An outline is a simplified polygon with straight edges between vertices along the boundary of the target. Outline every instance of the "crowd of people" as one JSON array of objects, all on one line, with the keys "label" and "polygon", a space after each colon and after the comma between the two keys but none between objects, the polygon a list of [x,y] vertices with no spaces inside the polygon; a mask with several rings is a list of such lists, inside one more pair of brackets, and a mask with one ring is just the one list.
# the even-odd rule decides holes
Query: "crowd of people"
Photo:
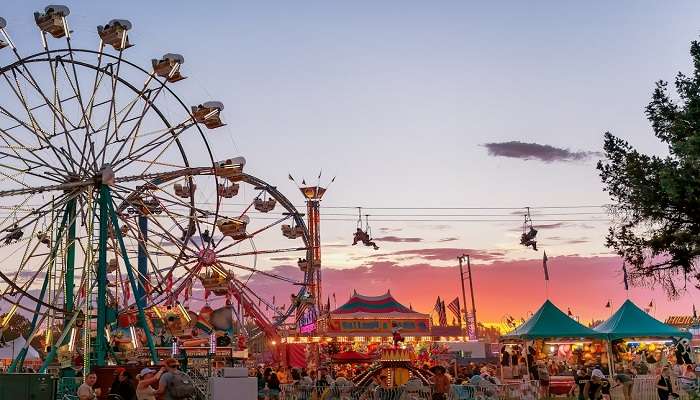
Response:
[{"label": "crowd of people", "polygon": [[[160,369],[143,368],[135,377],[124,368],[116,368],[113,375],[113,380],[108,393],[111,400],[154,400],[159,399],[168,400],[190,398],[195,394],[195,387],[191,380],[184,372],[180,371],[178,359],[169,358],[164,361]],[[97,386],[97,373],[90,372],[78,389],[76,394],[79,400],[97,400],[101,395],[101,389]]]}]

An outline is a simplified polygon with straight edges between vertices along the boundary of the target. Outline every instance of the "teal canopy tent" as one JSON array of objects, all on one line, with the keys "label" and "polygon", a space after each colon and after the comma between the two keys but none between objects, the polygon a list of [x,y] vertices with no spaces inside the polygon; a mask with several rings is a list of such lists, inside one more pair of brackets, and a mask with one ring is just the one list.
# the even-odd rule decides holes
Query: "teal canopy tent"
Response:
[{"label": "teal canopy tent", "polygon": [[626,338],[689,338],[693,337],[690,333],[665,324],[657,320],[642,310],[629,300],[626,300],[623,304],[610,318],[594,328],[595,331],[605,335],[610,340],[616,340]]},{"label": "teal canopy tent", "polygon": [[597,332],[579,323],[568,316],[548,300],[547,300],[534,315],[513,331],[503,336],[501,341],[520,340],[527,340],[553,338],[606,338],[605,334]]}]

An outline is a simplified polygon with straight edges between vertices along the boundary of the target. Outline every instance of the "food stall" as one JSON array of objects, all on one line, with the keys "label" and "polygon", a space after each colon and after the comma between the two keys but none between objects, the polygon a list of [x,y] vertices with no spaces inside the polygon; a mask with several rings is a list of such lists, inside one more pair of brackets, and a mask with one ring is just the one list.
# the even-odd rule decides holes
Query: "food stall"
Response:
[{"label": "food stall", "polygon": [[[501,376],[504,381],[520,377],[525,374],[532,374],[539,364],[552,365],[559,367],[565,367],[553,374],[550,368],[550,394],[566,394],[574,384],[572,368],[580,364],[599,365],[607,364],[608,360],[604,334],[593,330],[572,319],[554,305],[551,301],[547,300],[528,320],[511,332],[501,337],[502,352],[502,361],[507,357],[510,361],[501,363]],[[513,365],[516,358],[519,362]],[[521,367],[524,362],[525,368]]]},{"label": "food stall", "polygon": [[[645,372],[653,375],[657,366],[663,363],[679,364],[694,362],[690,345],[691,333],[663,323],[642,310],[631,301],[627,299],[611,317],[594,328],[595,331],[605,335],[609,342],[611,357],[617,371],[621,371],[625,368],[635,365],[641,375]],[[639,366],[644,367],[639,371]]]}]

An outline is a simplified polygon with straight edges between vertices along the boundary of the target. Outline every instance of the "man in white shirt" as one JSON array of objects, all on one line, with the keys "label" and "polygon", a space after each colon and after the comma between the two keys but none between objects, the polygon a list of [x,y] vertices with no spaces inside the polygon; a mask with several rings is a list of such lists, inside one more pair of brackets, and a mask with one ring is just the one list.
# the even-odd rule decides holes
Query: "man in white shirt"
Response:
[{"label": "man in white shirt", "polygon": [[97,381],[97,377],[94,372],[90,372],[86,377],[84,383],[80,385],[77,391],[78,398],[81,400],[97,400],[101,390],[98,388],[93,390],[93,387]]}]

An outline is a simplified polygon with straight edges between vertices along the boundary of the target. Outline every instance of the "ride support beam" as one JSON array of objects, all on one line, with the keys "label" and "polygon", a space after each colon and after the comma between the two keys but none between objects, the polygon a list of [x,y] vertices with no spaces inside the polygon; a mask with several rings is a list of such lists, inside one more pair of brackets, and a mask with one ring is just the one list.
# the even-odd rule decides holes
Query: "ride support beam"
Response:
[{"label": "ride support beam", "polygon": [[[12,373],[19,369],[21,369],[28,350],[29,344],[35,333],[41,309],[41,303],[37,303],[30,327],[30,335],[25,346],[21,350],[8,369],[8,373]],[[49,265],[47,269],[39,296],[39,300],[43,303],[47,288],[50,279],[51,269]],[[56,237],[61,237],[66,225],[68,214],[67,210],[64,209],[62,220]],[[58,249],[59,241],[56,239],[52,245],[51,254],[47,261],[48,263],[52,263],[56,256]]]},{"label": "ride support beam", "polygon": [[[101,184],[98,197],[99,209],[98,265],[96,277],[98,290],[97,297],[97,323],[95,347],[96,366],[105,366],[106,353],[107,347],[105,331],[106,325],[107,274],[107,249],[109,218],[108,204],[111,200],[108,185]],[[89,320],[86,315],[86,324]]]},{"label": "ride support beam", "polygon": [[146,252],[145,243],[147,242],[148,234],[148,219],[142,215],[138,215],[138,224],[140,236],[138,240],[138,250],[137,257],[139,278],[137,281],[138,285],[138,289],[135,293],[138,302],[143,309],[146,305],[146,283],[149,282],[148,271],[148,258]]},{"label": "ride support beam", "polygon": [[60,336],[55,343],[51,347],[51,349],[45,358],[38,372],[41,373],[45,373],[48,367],[55,357],[57,353],[59,346],[55,344],[62,344],[67,338],[69,333],[73,328],[80,314],[79,312],[75,312],[72,316],[70,320],[67,321]]},{"label": "ride support beam", "polygon": [[[68,231],[66,251],[66,266],[64,278],[65,287],[64,302],[66,313],[64,317],[64,324],[69,321],[70,316],[73,311],[75,279],[74,266],[75,268],[75,248],[76,226],[76,198],[72,198],[67,202],[66,210],[68,217]],[[59,240],[58,236],[55,240]]]},{"label": "ride support beam", "polygon": [[[106,185],[103,185],[104,196],[106,200],[108,210],[111,221],[124,263],[128,276],[132,292],[137,294],[137,283],[128,256],[127,250],[119,226],[119,221],[113,205],[111,195],[109,189]],[[153,338],[146,320],[145,312],[141,302],[137,301],[138,316],[139,324],[144,331],[153,363],[157,364],[159,360],[155,347]]]}]

